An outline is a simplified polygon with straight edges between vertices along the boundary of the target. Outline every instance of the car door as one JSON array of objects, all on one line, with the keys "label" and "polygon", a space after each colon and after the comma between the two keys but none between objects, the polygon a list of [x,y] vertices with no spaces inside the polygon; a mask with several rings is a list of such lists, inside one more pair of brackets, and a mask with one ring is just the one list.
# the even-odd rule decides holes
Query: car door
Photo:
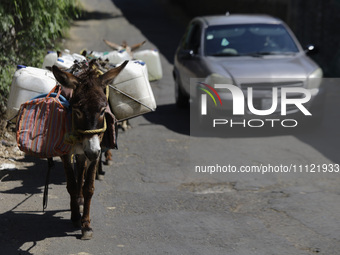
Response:
[{"label": "car door", "polygon": [[190,78],[201,78],[202,62],[202,51],[201,47],[202,43],[201,44],[202,38],[202,24],[196,21],[191,23],[188,28],[186,33],[182,41],[181,47],[179,51],[177,56],[179,65],[179,69],[182,85],[185,91],[189,96],[190,92]]}]

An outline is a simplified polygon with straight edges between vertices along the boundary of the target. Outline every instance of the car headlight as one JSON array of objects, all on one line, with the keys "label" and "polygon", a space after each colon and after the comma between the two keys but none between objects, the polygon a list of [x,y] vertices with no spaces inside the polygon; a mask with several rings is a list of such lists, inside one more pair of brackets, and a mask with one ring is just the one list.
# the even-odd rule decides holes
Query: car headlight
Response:
[{"label": "car headlight", "polygon": [[223,76],[219,74],[215,73],[211,74],[212,75],[207,76],[204,82],[214,87],[215,84],[234,84],[232,78]]},{"label": "car headlight", "polygon": [[308,76],[308,88],[312,90],[317,89],[320,87],[322,80],[323,76],[323,72],[321,68],[317,68],[313,73]]}]

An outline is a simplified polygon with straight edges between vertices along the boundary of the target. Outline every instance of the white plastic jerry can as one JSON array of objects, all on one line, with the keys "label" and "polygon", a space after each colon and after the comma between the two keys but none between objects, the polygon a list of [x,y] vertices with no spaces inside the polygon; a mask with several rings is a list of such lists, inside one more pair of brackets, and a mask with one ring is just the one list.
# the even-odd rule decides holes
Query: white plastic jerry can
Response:
[{"label": "white plastic jerry can", "polygon": [[139,59],[145,62],[147,66],[148,70],[149,78],[150,81],[157,80],[161,79],[163,75],[162,70],[162,68],[159,54],[158,50],[141,50],[143,51],[138,51],[133,54],[134,59]]},{"label": "white plastic jerry can", "polygon": [[138,61],[130,61],[120,73],[119,73],[110,86],[109,100],[111,109],[115,116],[120,121],[128,119],[147,113],[156,109],[156,103],[153,92],[148,79],[147,69],[144,62]]},{"label": "white plastic jerry can", "polygon": [[72,60],[68,58],[62,57],[63,56],[59,57],[58,57],[55,63],[53,64],[59,67],[60,68],[64,69],[68,69],[74,64],[74,60]]},{"label": "white plastic jerry can", "polygon": [[7,105],[7,115],[9,118],[14,116],[18,111],[21,104],[41,94],[50,92],[51,90],[57,83],[52,72],[48,70],[33,67],[29,67],[18,65],[17,70],[14,74],[12,81],[9,97]]},{"label": "white plastic jerry can", "polygon": [[80,62],[87,61],[86,57],[82,55],[75,53],[73,53],[72,56],[74,60]]},{"label": "white plastic jerry can", "polygon": [[100,52],[96,51],[92,51],[91,54],[92,56],[96,58],[100,58],[103,60],[108,60],[109,62],[110,63],[116,65],[126,60],[130,60],[132,59],[125,49],[117,51],[118,50],[112,51]]},{"label": "white plastic jerry can", "polygon": [[55,63],[56,62],[58,57],[57,52],[52,51],[48,51],[44,58],[43,65],[42,63],[42,68],[46,69],[46,67],[52,67]]},{"label": "white plastic jerry can", "polygon": [[70,50],[64,49],[66,50],[62,51],[60,56],[58,58],[58,56],[57,52],[52,51],[48,51],[47,55],[45,56],[42,68],[51,67],[54,65],[56,65],[61,68],[66,69],[70,68],[74,63],[75,61],[82,62],[87,60],[86,57],[76,53],[70,54]]},{"label": "white plastic jerry can", "polygon": [[115,51],[111,51],[107,56],[109,63],[114,64],[118,64],[125,61],[126,60],[130,60],[132,59],[128,52],[124,49],[125,50]]},{"label": "white plastic jerry can", "polygon": [[85,61],[86,61],[86,57],[85,57],[82,55],[76,53],[72,53],[71,55],[70,50],[66,49],[63,49],[65,50],[61,52],[61,58],[64,59],[65,59],[72,62],[73,64],[76,61],[80,62]]}]

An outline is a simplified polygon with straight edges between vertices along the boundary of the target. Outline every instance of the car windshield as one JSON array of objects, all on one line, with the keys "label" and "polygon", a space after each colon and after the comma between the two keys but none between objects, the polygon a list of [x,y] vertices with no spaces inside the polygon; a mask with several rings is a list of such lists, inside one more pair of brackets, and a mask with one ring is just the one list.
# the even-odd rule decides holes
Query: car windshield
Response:
[{"label": "car windshield", "polygon": [[248,55],[256,57],[256,56],[271,55],[285,55],[298,53],[298,48],[288,32],[282,24],[241,24],[239,25],[226,25],[212,26],[207,28],[205,34],[204,43],[205,47],[205,55],[210,56],[243,56]]}]

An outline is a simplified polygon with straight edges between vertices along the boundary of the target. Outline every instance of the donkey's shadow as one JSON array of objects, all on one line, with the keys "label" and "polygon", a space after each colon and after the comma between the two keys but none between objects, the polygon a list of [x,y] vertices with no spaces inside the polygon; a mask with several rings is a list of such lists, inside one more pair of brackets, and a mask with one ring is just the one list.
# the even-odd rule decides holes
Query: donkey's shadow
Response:
[{"label": "donkey's shadow", "polygon": [[48,211],[41,215],[36,212],[21,212],[9,211],[0,215],[0,223],[2,230],[0,236],[0,243],[2,254],[34,254],[30,251],[36,246],[38,241],[41,241],[47,238],[55,237],[74,236],[78,237],[77,233],[72,233],[76,230],[71,223],[69,219],[64,219],[55,215],[63,211]]},{"label": "donkey's shadow", "polygon": [[[0,220],[1,229],[0,234],[0,240],[1,254],[32,254],[32,250],[36,246],[38,242],[47,238],[56,237],[74,236],[78,238],[81,237],[77,233],[78,229],[74,228],[68,216],[69,213],[65,214],[68,217],[62,217],[64,211],[70,212],[67,210],[48,210],[42,213],[42,198],[40,203],[37,204],[37,208],[33,208],[34,211],[25,211],[20,209],[20,206],[37,194],[42,194],[43,189],[45,182],[47,170],[47,161],[30,157],[26,157],[21,161],[33,163],[25,169],[3,170],[0,173],[3,185],[14,181],[20,181],[22,185],[16,185],[2,192],[7,198],[7,194],[21,195],[22,200],[12,204],[10,200],[11,209],[5,212],[1,209]],[[55,166],[52,170],[50,178],[50,184],[65,185],[65,180],[64,173],[61,162],[56,161]],[[7,202],[2,199],[1,203]]]}]

